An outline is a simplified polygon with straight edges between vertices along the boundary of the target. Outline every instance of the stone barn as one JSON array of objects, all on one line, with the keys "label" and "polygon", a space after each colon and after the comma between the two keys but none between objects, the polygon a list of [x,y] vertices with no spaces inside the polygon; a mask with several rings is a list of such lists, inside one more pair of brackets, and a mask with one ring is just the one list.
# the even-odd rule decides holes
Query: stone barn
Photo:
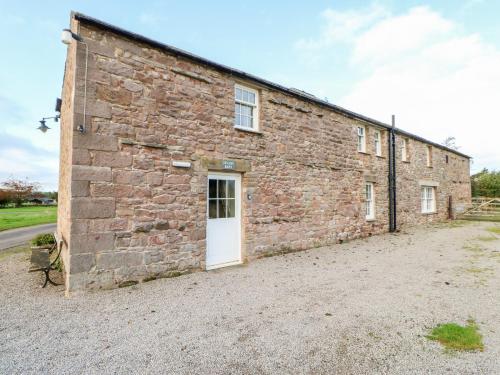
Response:
[{"label": "stone barn", "polygon": [[263,256],[312,248],[395,230],[405,226],[448,219],[470,202],[469,156],[389,125],[342,108],[299,90],[282,86],[105,23],[79,13],[72,13],[62,94],[58,234],[64,241],[63,255],[67,293],[118,286],[122,283],[171,276],[244,263]]}]

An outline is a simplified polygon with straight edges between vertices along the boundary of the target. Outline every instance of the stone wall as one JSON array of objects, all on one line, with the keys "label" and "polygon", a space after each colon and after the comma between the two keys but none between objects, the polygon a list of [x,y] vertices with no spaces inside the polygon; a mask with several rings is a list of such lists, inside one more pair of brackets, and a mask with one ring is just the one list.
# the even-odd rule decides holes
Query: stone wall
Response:
[{"label": "stone wall", "polygon": [[[58,194],[58,213],[57,232],[59,236],[64,242],[61,254],[65,268],[66,278],[67,280],[70,270],[70,256],[68,249],[71,233],[71,190],[72,184],[71,173],[73,153],[73,130],[75,101],[76,63],[76,58],[77,44],[71,44],[67,50],[67,57],[65,67],[62,94],[62,103],[60,123],[60,150],[59,171]],[[72,19],[71,24],[74,29],[76,26],[76,21]]]},{"label": "stone wall", "polygon": [[[470,170],[469,159],[460,156],[451,152],[432,146],[432,166],[427,168],[427,144],[409,138],[409,157],[407,163],[401,160],[402,154],[401,150],[404,137],[399,136],[396,141],[397,155],[397,198],[398,202],[397,221],[399,226],[410,225],[441,220],[448,218],[448,205],[449,197],[452,196],[452,205],[454,213],[463,210],[464,206],[470,204],[471,200]],[[440,183],[436,188],[436,204],[437,212],[433,214],[421,214],[420,191],[420,185],[426,181]],[[448,163],[445,161],[448,156]]]},{"label": "stone wall", "polygon": [[[242,171],[242,250],[244,260],[250,260],[270,253],[295,251],[388,231],[387,166],[387,132],[382,131],[383,157],[374,156],[371,141],[374,128],[371,124],[348,118],[329,109],[253,83],[238,81],[235,77],[81,22],[78,30],[89,46],[87,115],[87,133],[73,132],[71,169],[61,168],[61,176],[71,176],[71,192],[62,199],[71,201],[71,264],[67,276],[67,292],[95,288],[109,288],[123,282],[205,269],[206,184],[209,166],[224,159],[234,160]],[[412,139],[411,162],[403,165],[398,159],[399,204],[398,222],[403,225],[444,218],[446,214],[445,198],[452,194],[457,202],[469,200],[468,160],[436,148],[435,167],[427,169],[421,159],[422,143]],[[260,130],[254,134],[233,128],[235,82],[258,89],[260,98]],[[438,212],[434,215],[420,215],[420,194],[418,182],[420,178],[430,178],[440,182]],[[367,223],[364,214],[364,181],[375,182],[376,220]],[[356,126],[360,123],[367,127],[368,150],[364,155],[356,151]],[[191,162],[191,169],[177,168],[172,165],[173,160]],[[438,160],[446,152],[451,156],[452,163],[445,166]],[[82,108],[82,98],[76,94],[73,105]],[[80,52],[76,64],[82,68],[85,62]],[[77,88],[84,87],[80,74],[77,78]],[[64,103],[64,112],[69,110],[69,103]],[[71,124],[63,122],[67,132]]]}]

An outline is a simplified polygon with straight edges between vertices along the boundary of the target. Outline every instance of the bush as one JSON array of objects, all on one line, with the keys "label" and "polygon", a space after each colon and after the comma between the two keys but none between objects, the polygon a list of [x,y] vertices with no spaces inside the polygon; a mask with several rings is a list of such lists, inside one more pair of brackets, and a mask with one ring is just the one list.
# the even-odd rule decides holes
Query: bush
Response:
[{"label": "bush", "polygon": [[477,197],[500,197],[500,171],[488,171],[487,169],[483,169],[482,171],[476,174],[471,176],[472,190],[472,196]]},{"label": "bush", "polygon": [[45,233],[47,234],[41,234],[37,235],[34,239],[31,240],[31,244],[34,246],[42,246],[55,244],[55,239],[53,235],[49,233]]}]

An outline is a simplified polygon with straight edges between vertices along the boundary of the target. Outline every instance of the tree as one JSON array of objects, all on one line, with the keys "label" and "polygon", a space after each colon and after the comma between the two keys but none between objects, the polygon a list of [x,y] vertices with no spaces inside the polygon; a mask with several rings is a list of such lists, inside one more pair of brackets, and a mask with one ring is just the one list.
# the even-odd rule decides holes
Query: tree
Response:
[{"label": "tree", "polygon": [[11,196],[12,200],[16,206],[16,207],[20,207],[32,194],[38,190],[39,184],[35,182],[30,182],[28,179],[24,180],[20,180],[11,178],[2,184],[4,188],[8,191]]},{"label": "tree", "polygon": [[459,146],[456,145],[456,138],[452,136],[450,136],[446,138],[442,143],[444,146],[452,149],[457,150],[459,149]]},{"label": "tree", "polygon": [[9,190],[0,189],[0,207],[4,207],[8,205],[12,202],[12,198],[11,193]]},{"label": "tree", "polygon": [[43,194],[46,198],[53,199],[57,201],[58,197],[58,192],[54,191],[52,192],[43,192]]},{"label": "tree", "polygon": [[485,167],[482,171],[471,176],[472,196],[489,197],[500,197],[500,171],[488,171]]}]

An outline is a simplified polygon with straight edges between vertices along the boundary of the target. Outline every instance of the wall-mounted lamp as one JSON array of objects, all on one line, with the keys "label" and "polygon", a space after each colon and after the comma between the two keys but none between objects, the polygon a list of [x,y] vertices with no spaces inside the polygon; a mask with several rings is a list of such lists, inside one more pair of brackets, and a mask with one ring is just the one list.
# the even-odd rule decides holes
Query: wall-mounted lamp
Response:
[{"label": "wall-mounted lamp", "polygon": [[44,133],[46,133],[46,131],[50,129],[46,124],[46,121],[44,120],[40,120],[40,124],[42,124],[36,129],[38,129]]},{"label": "wall-mounted lamp", "polygon": [[45,133],[51,128],[46,125],[46,120],[52,119],[55,121],[53,122],[58,122],[60,115],[55,115],[57,116],[50,117],[46,117],[39,121],[40,122],[40,126],[36,129],[38,129],[44,133]]},{"label": "wall-mounted lamp", "polygon": [[69,45],[73,39],[80,42],[83,42],[83,40],[79,35],[74,33],[69,29],[63,29],[61,36],[61,40],[64,44]]},{"label": "wall-mounted lamp", "polygon": [[88,61],[88,45],[84,42],[83,38],[79,35],[73,32],[69,29],[63,29],[61,36],[61,42],[67,45],[70,45],[72,40],[74,40],[85,45],[86,50],[85,61],[84,89],[83,117],[83,124],[77,125],[77,130],[82,133],[84,133],[86,129],[85,127],[86,123],[86,112],[87,90],[87,83]]}]

